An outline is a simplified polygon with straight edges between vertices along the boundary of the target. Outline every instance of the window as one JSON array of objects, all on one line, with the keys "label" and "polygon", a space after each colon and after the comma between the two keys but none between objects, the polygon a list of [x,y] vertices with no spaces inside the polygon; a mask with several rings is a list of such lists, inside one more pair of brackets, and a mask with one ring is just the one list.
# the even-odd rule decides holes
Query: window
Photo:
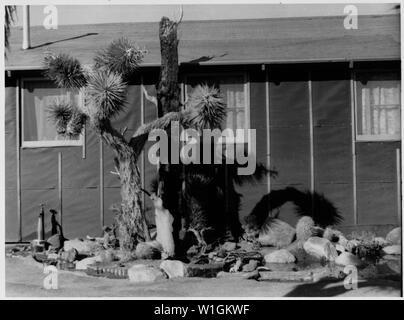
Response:
[{"label": "window", "polygon": [[401,104],[400,97],[400,78],[398,73],[390,72],[361,72],[356,75],[356,126],[357,140],[362,141],[371,141],[398,140],[401,138],[400,134],[401,130],[400,125],[400,108]]},{"label": "window", "polygon": [[67,138],[57,134],[55,124],[50,120],[48,111],[50,106],[56,101],[64,101],[77,105],[82,102],[81,96],[77,89],[76,91],[58,88],[51,81],[37,80],[24,80],[22,87],[22,147],[46,147],[69,146],[80,146],[84,143],[82,135],[76,138]]},{"label": "window", "polygon": [[227,106],[227,114],[225,122],[222,126],[222,130],[227,128],[233,129],[235,134],[237,129],[249,129],[248,98],[247,89],[248,91],[247,83],[245,75],[228,75],[224,74],[220,75],[211,75],[192,75],[187,77],[187,83],[186,94],[187,96],[194,87],[201,84],[205,84],[217,87],[222,95]]}]

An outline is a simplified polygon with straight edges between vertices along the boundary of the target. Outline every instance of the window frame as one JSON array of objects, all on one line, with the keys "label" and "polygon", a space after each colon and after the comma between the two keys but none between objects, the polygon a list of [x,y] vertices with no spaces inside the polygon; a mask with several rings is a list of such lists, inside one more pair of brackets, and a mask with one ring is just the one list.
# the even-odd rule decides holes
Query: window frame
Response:
[{"label": "window frame", "polygon": [[[363,134],[359,134],[358,129],[359,128],[358,123],[358,115],[359,109],[358,100],[357,81],[358,83],[357,75],[361,73],[378,73],[376,72],[382,73],[395,72],[396,70],[389,69],[385,68],[386,69],[360,69],[354,70],[353,74],[354,96],[355,124],[355,141],[360,142],[392,142],[401,141],[401,133],[393,135],[382,134],[376,135]],[[401,110],[402,100],[401,98],[402,94],[401,83],[401,79],[399,79],[400,83],[400,115],[402,111]],[[401,115],[400,117],[400,128],[401,126]]]},{"label": "window frame", "polygon": [[[250,116],[250,85],[249,76],[248,72],[244,71],[234,72],[228,72],[224,71],[222,72],[200,72],[194,73],[190,72],[186,73],[183,77],[184,89],[184,101],[186,101],[188,96],[188,79],[191,77],[217,77],[221,76],[232,77],[242,76],[244,81],[243,86],[245,98],[245,108],[244,106],[245,114],[245,118],[244,120],[245,126],[243,129],[247,130],[251,129]],[[246,143],[250,144],[251,136],[252,135],[248,135],[248,139],[246,142],[244,138],[242,140],[238,140],[237,137],[233,139],[225,138],[226,143]],[[218,142],[222,142],[222,137]]]},{"label": "window frame", "polygon": [[[28,82],[49,82],[51,81],[40,77],[22,77],[21,80],[21,85],[20,89],[21,95],[21,103],[20,107],[21,121],[21,148],[33,148],[56,147],[83,147],[85,139],[86,125],[84,127],[81,133],[78,140],[45,140],[29,141],[25,141],[24,129],[25,127],[24,119],[25,105],[24,97],[25,83]],[[84,103],[84,96],[81,90],[79,93],[79,99],[80,103]]]}]

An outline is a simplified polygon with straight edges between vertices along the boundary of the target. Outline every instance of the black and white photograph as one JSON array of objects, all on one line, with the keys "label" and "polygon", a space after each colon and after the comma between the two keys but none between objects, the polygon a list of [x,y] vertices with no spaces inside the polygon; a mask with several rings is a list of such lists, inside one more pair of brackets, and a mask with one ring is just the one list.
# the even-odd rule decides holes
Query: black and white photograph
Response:
[{"label": "black and white photograph", "polygon": [[[401,2],[270,2],[158,2],[149,4],[133,1],[56,1],[45,4],[38,1],[6,1],[1,6],[4,19],[1,95],[1,221],[3,292],[5,299],[143,299],[155,301],[149,314],[185,318],[194,315],[245,315],[254,311],[247,299],[402,299],[402,167]],[[221,299],[235,300],[217,305],[200,303],[191,307],[181,307],[183,301],[168,305],[157,299]]]}]

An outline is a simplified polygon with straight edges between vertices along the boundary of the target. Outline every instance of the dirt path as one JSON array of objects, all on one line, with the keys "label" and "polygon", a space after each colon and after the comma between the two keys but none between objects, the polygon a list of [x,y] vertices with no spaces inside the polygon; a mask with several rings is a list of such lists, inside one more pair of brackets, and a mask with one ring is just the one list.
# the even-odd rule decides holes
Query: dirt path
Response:
[{"label": "dirt path", "polygon": [[6,296],[11,297],[303,297],[356,297],[399,297],[401,293],[401,283],[390,281],[370,281],[360,282],[358,290],[347,291],[344,287],[342,282],[323,282],[311,284],[270,282],[247,280],[224,279],[216,278],[212,279],[192,278],[187,278],[168,280],[145,284],[134,284],[126,280],[116,280],[104,278],[97,278],[88,276],[83,273],[76,273],[64,271],[59,272],[59,290],[47,290],[43,288],[43,280],[44,276],[42,266],[31,258],[11,258],[7,257],[5,261],[6,267]]}]

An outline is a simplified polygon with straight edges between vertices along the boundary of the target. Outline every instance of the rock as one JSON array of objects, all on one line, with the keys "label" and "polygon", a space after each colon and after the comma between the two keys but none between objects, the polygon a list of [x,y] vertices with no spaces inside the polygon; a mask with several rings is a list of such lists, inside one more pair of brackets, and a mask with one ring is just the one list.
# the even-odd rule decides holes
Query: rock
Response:
[{"label": "rock", "polygon": [[382,237],[375,237],[373,241],[377,244],[381,246],[386,246],[390,243],[387,240]]},{"label": "rock", "polygon": [[401,243],[401,227],[398,227],[392,230],[387,234],[386,239],[387,241],[394,245],[400,245]]},{"label": "rock", "polygon": [[77,259],[78,253],[76,249],[73,248],[67,251],[62,251],[60,254],[60,258],[65,261],[68,262],[73,262]]},{"label": "rock", "polygon": [[335,263],[339,265],[345,266],[349,265],[358,266],[362,265],[363,263],[357,256],[352,254],[348,252],[343,252],[335,259]]},{"label": "rock", "polygon": [[282,248],[288,246],[293,240],[295,236],[295,230],[293,227],[279,219],[268,219],[260,231],[258,241],[262,246],[273,246],[278,248]]},{"label": "rock", "polygon": [[109,249],[111,250],[105,250],[100,252],[100,259],[102,263],[109,263],[113,261],[114,261],[115,257],[113,250]]},{"label": "rock", "polygon": [[303,247],[306,252],[307,253],[319,259],[324,259],[330,261],[335,261],[338,255],[337,251],[330,241],[324,238],[316,237],[311,237],[304,243]]},{"label": "rock", "polygon": [[249,251],[254,251],[256,249],[256,245],[255,247],[254,243],[246,241],[241,241],[238,243],[238,247],[239,246],[241,250],[244,250],[248,252]]},{"label": "rock", "polygon": [[338,243],[334,245],[336,246],[335,247],[337,251],[338,252],[342,253],[345,252],[345,247],[341,245]]},{"label": "rock", "polygon": [[401,253],[401,246],[399,245],[392,245],[383,248],[383,252],[388,255],[400,255]]},{"label": "rock", "polygon": [[222,249],[226,251],[234,251],[236,249],[237,245],[235,242],[226,242],[221,246],[221,250]]},{"label": "rock", "polygon": [[58,258],[58,254],[56,253],[49,253],[47,256],[48,259],[51,260],[57,260]]},{"label": "rock", "polygon": [[191,256],[190,257],[197,255],[199,252],[198,246],[194,245],[190,247],[187,251],[187,256]]},{"label": "rock", "polygon": [[277,248],[273,247],[261,247],[259,251],[260,254],[264,257],[268,254],[274,252],[278,250]]},{"label": "rock", "polygon": [[192,263],[187,266],[187,269],[188,277],[198,277],[209,278],[216,277],[217,274],[224,269],[224,263],[220,263],[198,264]]},{"label": "rock", "polygon": [[328,227],[324,230],[323,237],[332,242],[339,242],[339,238],[344,235],[339,231],[331,228],[329,227]]},{"label": "rock", "polygon": [[161,252],[157,246],[157,243],[151,242],[141,242],[137,244],[135,252],[137,258],[140,259],[160,259],[161,255]]},{"label": "rock", "polygon": [[346,251],[347,249],[348,240],[344,237],[346,236],[340,235],[338,240],[338,244],[342,245],[345,249]]},{"label": "rock", "polygon": [[303,216],[303,217],[299,219],[296,225],[296,239],[299,241],[305,241],[314,235],[313,232],[315,225],[314,221],[311,217],[307,216]]},{"label": "rock", "polygon": [[167,274],[169,278],[184,277],[188,276],[187,275],[187,267],[183,262],[176,260],[164,260],[160,265],[160,269],[161,269]]},{"label": "rock", "polygon": [[138,283],[139,282],[152,282],[160,280],[166,279],[166,277],[164,273],[160,270],[154,267],[141,264],[137,264],[128,269],[128,273],[129,281],[132,282]]},{"label": "rock", "polygon": [[100,262],[101,260],[99,256],[94,256],[96,257],[89,257],[76,262],[76,270],[86,270],[88,266],[97,263],[95,262]]},{"label": "rock", "polygon": [[285,249],[281,249],[268,254],[264,257],[266,263],[291,263],[295,262],[296,259],[295,258],[289,251]]},{"label": "rock", "polygon": [[242,269],[243,272],[253,272],[258,266],[258,261],[256,260],[250,260],[249,263],[243,266]]},{"label": "rock", "polygon": [[348,241],[348,239],[345,246],[346,251],[351,252],[351,253],[355,251],[356,248],[360,245],[360,241],[355,239],[351,240]]},{"label": "rock", "polygon": [[86,240],[75,239],[73,240],[69,240],[64,242],[64,251],[68,251],[72,249],[76,249],[79,255],[92,255],[96,252],[102,249],[102,245],[94,241]]},{"label": "rock", "polygon": [[52,248],[53,249],[58,250],[62,248],[64,239],[60,234],[56,234],[48,238],[47,242]]}]

